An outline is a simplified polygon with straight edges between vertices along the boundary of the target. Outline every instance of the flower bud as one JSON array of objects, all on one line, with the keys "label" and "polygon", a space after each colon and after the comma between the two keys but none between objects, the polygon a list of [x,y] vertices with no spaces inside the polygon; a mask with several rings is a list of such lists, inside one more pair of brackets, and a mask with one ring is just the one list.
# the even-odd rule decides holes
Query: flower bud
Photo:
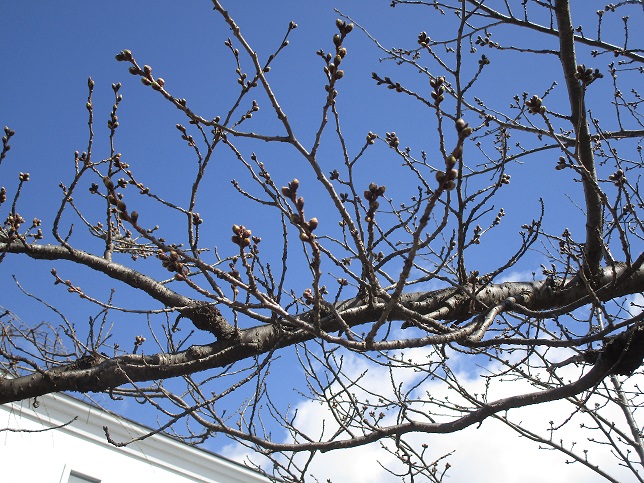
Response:
[{"label": "flower bud", "polygon": [[459,132],[459,137],[463,139],[467,138],[468,137],[472,134],[473,130],[472,128],[468,126]]}]

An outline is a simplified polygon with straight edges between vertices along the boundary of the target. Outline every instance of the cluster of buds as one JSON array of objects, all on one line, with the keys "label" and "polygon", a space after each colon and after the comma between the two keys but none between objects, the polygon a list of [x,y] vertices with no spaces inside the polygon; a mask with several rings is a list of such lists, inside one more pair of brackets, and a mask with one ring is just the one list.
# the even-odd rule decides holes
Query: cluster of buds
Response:
[{"label": "cluster of buds", "polygon": [[81,287],[75,285],[68,279],[64,280],[59,277],[57,273],[56,269],[51,269],[50,273],[54,276],[54,285],[62,284],[66,286],[69,293],[75,293],[79,294],[82,298],[86,297],[82,291]]},{"label": "cluster of buds", "polygon": [[297,190],[299,187],[299,180],[295,177],[288,185],[281,188],[281,191],[284,196],[292,201],[298,207],[298,211],[302,209],[304,205],[304,200],[301,196],[297,201]]},{"label": "cluster of buds", "polygon": [[125,170],[129,168],[129,165],[126,163],[121,161],[121,156],[123,155],[119,152],[116,152],[112,158],[114,165],[115,168],[121,169]]},{"label": "cluster of buds", "polygon": [[431,39],[424,30],[418,36],[417,40],[418,44],[422,47],[428,47],[431,41]]},{"label": "cluster of buds", "polygon": [[299,180],[295,177],[288,185],[281,188],[281,191],[284,196],[293,202],[297,210],[297,213],[292,213],[290,216],[291,223],[300,228],[300,240],[304,242],[311,242],[314,238],[313,231],[318,227],[319,223],[318,219],[314,217],[306,221],[304,215],[304,200],[303,196],[297,197],[297,190],[299,186]]},{"label": "cluster of buds", "polygon": [[611,174],[608,179],[613,182],[614,185],[617,186],[623,185],[626,181],[626,178],[622,169],[618,169],[615,173]]},{"label": "cluster of buds", "polygon": [[456,120],[455,125],[459,138],[459,140],[463,140],[468,137],[472,134],[473,130],[463,119],[460,118]]},{"label": "cluster of buds", "polygon": [[121,50],[115,57],[116,60],[120,62],[122,61],[131,62],[134,60],[132,53],[130,50]]},{"label": "cluster of buds", "polygon": [[568,228],[565,228],[563,232],[559,241],[559,249],[562,254],[570,253],[570,247],[574,242],[572,239],[571,234]]},{"label": "cluster of buds", "polygon": [[324,69],[325,74],[326,73],[329,80],[333,81],[341,79],[344,75],[344,71],[339,68],[343,58],[346,56],[347,51],[345,47],[341,47],[337,49],[337,51],[331,63],[331,54],[327,54],[325,58],[327,60],[327,64]]},{"label": "cluster of buds", "polygon": [[162,90],[165,84],[165,80],[162,78],[155,79],[152,75],[152,69],[149,65],[144,65],[143,69],[138,67],[130,50],[122,50],[115,57],[117,61],[123,61],[130,62],[133,64],[129,69],[130,74],[141,76],[141,80],[144,85],[149,86],[158,91]]},{"label": "cluster of buds", "polygon": [[500,48],[500,44],[491,40],[490,38],[491,34],[487,32],[485,37],[477,36],[477,38],[475,42],[476,45],[484,46],[488,46],[490,48]]},{"label": "cluster of buds", "polygon": [[[123,200],[122,193],[115,193],[115,183],[107,176],[103,178],[103,182],[108,191],[107,199],[110,204],[116,207],[121,218],[127,220],[136,225],[138,220],[138,213],[135,211],[128,213],[126,204]],[[126,188],[127,184],[126,179],[122,178],[118,180],[117,185],[122,188]],[[98,192],[98,186],[94,183],[89,187],[90,193],[94,194]]]},{"label": "cluster of buds", "polygon": [[125,203],[122,198],[122,194],[116,194],[114,190],[115,186],[113,182],[110,178],[106,176],[103,179],[104,184],[108,191],[108,195],[107,199],[110,204],[115,206],[121,214],[127,214],[127,207]]},{"label": "cluster of buds", "polygon": [[30,174],[28,173],[20,172],[19,174],[19,178],[20,182],[28,182],[30,178]]},{"label": "cluster of buds", "polygon": [[495,226],[500,224],[501,220],[505,215],[505,212],[503,208],[500,208],[500,209],[497,215],[493,221],[492,225]]},{"label": "cluster of buds", "polygon": [[300,234],[300,239],[305,242],[310,241],[313,237],[312,232],[318,227],[319,223],[318,219],[315,216],[307,221],[303,220],[301,216],[297,214],[293,213],[290,218],[292,223],[302,228],[304,230]]},{"label": "cluster of buds", "polygon": [[342,39],[352,31],[354,27],[353,23],[348,24],[344,21],[340,19],[336,19],[336,26],[340,33],[335,35],[338,37],[334,37],[334,44],[337,46],[341,44]]},{"label": "cluster of buds", "polygon": [[380,197],[383,196],[386,190],[386,186],[379,186],[375,183],[371,182],[368,189],[364,191],[364,195],[365,199],[369,202],[369,206],[367,214],[364,220],[370,223],[374,220],[376,211],[379,207],[379,202],[376,200]]},{"label": "cluster of buds", "polygon": [[437,106],[444,100],[444,89],[445,77],[441,76],[434,79],[430,79],[430,85],[433,89],[431,96],[434,101],[434,105]]},{"label": "cluster of buds", "polygon": [[404,89],[400,83],[393,81],[390,77],[386,76],[382,79],[376,72],[372,72],[372,78],[376,81],[378,85],[386,84],[388,89],[393,90],[400,93],[404,91]]},{"label": "cluster of buds", "polygon": [[75,163],[80,163],[78,162],[87,163],[89,162],[89,157],[87,153],[88,152],[84,152],[80,153],[76,150],[74,154],[75,156]]},{"label": "cluster of buds", "polygon": [[385,139],[388,145],[393,148],[397,148],[399,145],[399,140],[395,132],[386,132],[386,139]]},{"label": "cluster of buds", "polygon": [[378,136],[372,132],[371,131],[367,134],[366,139],[366,141],[368,145],[373,145]]},{"label": "cluster of buds", "polygon": [[252,118],[253,113],[259,111],[260,109],[258,102],[254,100],[253,99],[251,108],[244,114],[243,119],[248,119]]},{"label": "cluster of buds", "polygon": [[12,136],[15,135],[15,131],[11,129],[7,126],[4,127],[5,136],[3,136],[2,141],[4,146]]},{"label": "cluster of buds", "polygon": [[119,94],[117,94],[121,86],[121,83],[113,83],[112,86],[114,92],[116,96],[116,100],[113,106],[111,111],[110,118],[107,123],[108,129],[114,131],[119,126],[118,117],[116,114],[118,107],[118,105],[121,101],[123,97]]},{"label": "cluster of buds", "polygon": [[136,353],[138,349],[146,340],[146,338],[140,335],[137,335],[135,338],[133,353]]},{"label": "cluster of buds", "polygon": [[[38,228],[36,232],[37,233],[32,233],[30,236],[34,238],[34,240],[42,240],[43,238],[43,234],[42,229]],[[42,222],[39,218],[34,218],[32,222],[32,227],[31,225],[30,230],[32,230],[40,226],[41,226]]]},{"label": "cluster of buds", "polygon": [[503,173],[500,178],[499,183],[499,185],[506,185],[510,184],[510,181],[511,177],[509,174],[505,173]]},{"label": "cluster of buds", "polygon": [[557,164],[555,167],[556,170],[562,170],[566,168],[567,166],[566,158],[564,156],[560,156],[558,160]]},{"label": "cluster of buds", "polygon": [[196,145],[194,139],[192,135],[188,135],[186,129],[183,125],[179,124],[176,124],[175,127],[180,131],[182,135],[181,138],[186,141],[187,141],[189,146],[193,147]]},{"label": "cluster of buds", "polygon": [[591,84],[595,80],[599,78],[603,78],[603,76],[598,69],[585,68],[587,67],[583,64],[581,64],[577,66],[576,71],[574,75],[575,79],[580,80],[582,84],[586,86]]},{"label": "cluster of buds", "polygon": [[238,84],[242,85],[240,86],[245,86],[245,81],[247,77],[247,74],[242,72],[240,68],[238,66],[235,71],[239,76],[237,80]]},{"label": "cluster of buds", "polygon": [[458,135],[458,141],[456,146],[453,150],[451,154],[447,156],[445,160],[446,172],[440,171],[436,172],[436,179],[442,188],[449,191],[456,187],[455,181],[458,176],[458,171],[454,167],[456,164],[457,160],[461,158],[463,154],[463,141],[472,134],[473,130],[463,119],[460,118],[456,120],[455,125]]},{"label": "cluster of buds", "polygon": [[525,102],[526,107],[528,108],[528,112],[532,114],[542,114],[546,112],[546,109],[541,98],[535,94],[530,99]]},{"label": "cluster of buds", "polygon": [[325,62],[324,71],[329,82],[324,88],[328,92],[329,100],[333,100],[337,96],[338,92],[334,88],[335,82],[343,78],[345,72],[339,67],[347,54],[347,49],[342,46],[345,37],[353,30],[354,26],[352,23],[347,24],[345,21],[337,18],[336,23],[339,33],[334,35],[333,42],[335,49],[335,53],[326,53],[321,49],[316,52],[319,56],[323,58]]},{"label": "cluster of buds", "polygon": [[15,133],[15,131],[11,129],[7,126],[4,127],[4,131],[5,135],[2,138],[2,150],[0,154],[0,161],[5,157],[7,152],[12,148],[9,144],[9,140]]},{"label": "cluster of buds", "polygon": [[476,225],[474,229],[474,232],[473,237],[471,243],[474,244],[480,244],[480,239],[482,231],[482,229],[480,225]]},{"label": "cluster of buds", "polygon": [[252,233],[251,230],[247,229],[242,225],[233,225],[232,230],[234,234],[231,238],[231,241],[242,249],[251,245],[251,237]]},{"label": "cluster of buds", "polygon": [[162,262],[162,266],[169,271],[174,272],[183,272],[183,264],[178,260],[180,259],[179,255],[176,251],[172,250],[171,250],[168,255],[161,251],[156,255]]},{"label": "cluster of buds", "polygon": [[438,183],[443,186],[445,190],[450,190],[454,189],[456,185],[455,181],[458,176],[458,171],[455,169],[451,169],[446,172],[441,170],[437,171],[435,176]]},{"label": "cluster of buds", "polygon": [[20,227],[25,221],[25,220],[20,214],[16,213],[12,213],[7,216],[4,225],[8,228],[10,232],[16,233],[19,231]]},{"label": "cluster of buds", "polygon": [[303,298],[305,302],[307,305],[311,305],[314,301],[314,296],[313,291],[310,289],[312,288],[308,288],[304,290],[303,294]]}]

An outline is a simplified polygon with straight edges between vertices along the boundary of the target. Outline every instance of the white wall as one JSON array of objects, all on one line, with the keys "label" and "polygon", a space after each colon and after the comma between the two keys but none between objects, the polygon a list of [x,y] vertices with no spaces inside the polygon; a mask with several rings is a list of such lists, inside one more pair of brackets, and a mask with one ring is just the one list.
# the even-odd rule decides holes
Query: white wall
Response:
[{"label": "white wall", "polygon": [[[83,474],[105,483],[149,482],[158,483],[193,482],[238,483],[264,483],[268,481],[247,468],[208,452],[184,444],[170,437],[157,435],[123,448],[117,448],[107,442],[102,427],[108,425],[112,439],[119,441],[125,441],[145,433],[146,429],[129,421],[117,418],[85,403],[64,395],[59,394],[38,398],[39,406],[35,409],[29,400],[0,406],[0,482],[5,483],[68,483],[70,471]],[[41,432],[17,432],[6,429],[39,430],[66,423],[76,416],[76,420],[63,428]]]}]

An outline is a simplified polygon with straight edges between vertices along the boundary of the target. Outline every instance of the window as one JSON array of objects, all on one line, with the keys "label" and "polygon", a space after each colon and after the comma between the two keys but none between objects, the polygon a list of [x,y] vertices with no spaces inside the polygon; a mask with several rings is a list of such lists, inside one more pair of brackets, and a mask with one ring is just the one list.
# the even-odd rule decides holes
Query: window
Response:
[{"label": "window", "polygon": [[101,483],[101,479],[94,478],[78,472],[71,470],[69,476],[68,483]]}]

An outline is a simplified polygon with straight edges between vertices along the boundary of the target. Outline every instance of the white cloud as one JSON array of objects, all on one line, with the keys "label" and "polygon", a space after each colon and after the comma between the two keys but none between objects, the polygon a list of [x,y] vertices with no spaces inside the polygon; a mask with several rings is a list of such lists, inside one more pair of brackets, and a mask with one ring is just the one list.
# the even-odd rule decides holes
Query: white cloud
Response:
[{"label": "white cloud", "polygon": [[541,272],[540,268],[535,271],[527,270],[520,271],[516,270],[507,272],[505,272],[495,279],[495,283],[508,282],[530,282],[536,279],[540,279],[544,278]]},{"label": "white cloud", "polygon": [[644,308],[644,296],[640,293],[628,297],[627,301],[629,301],[627,305],[632,316],[635,316],[640,314]]},{"label": "white cloud", "polygon": [[[500,421],[491,418],[480,424],[452,434],[415,434],[406,436],[405,440],[420,450],[422,443],[427,444],[428,462],[451,452],[455,452],[438,464],[440,471],[448,461],[451,466],[444,481],[451,482],[473,481],[480,483],[501,483],[505,482],[540,483],[544,481],[593,483],[606,480],[580,463],[565,464],[570,459],[560,452],[539,448],[539,444],[519,435]],[[382,466],[400,469],[400,464],[395,457],[382,449],[380,442],[362,447],[338,450],[317,455],[307,473],[323,483],[328,479],[333,482],[398,483],[402,478],[389,474]],[[592,436],[599,438],[599,434],[579,427],[582,420],[589,424],[588,416],[576,413],[561,431],[554,432],[554,440],[563,439],[564,447],[574,449],[577,454],[584,454],[582,450],[588,450],[588,458],[591,463],[598,465],[618,481],[627,481],[633,478],[610,453],[610,447],[598,445],[587,440]],[[563,423],[575,410],[568,402],[559,401],[541,405],[511,410],[509,416],[513,422],[520,423],[528,429],[543,436],[547,436],[550,420],[556,425]],[[316,402],[304,401],[297,404],[299,428],[311,435],[320,435],[323,420],[327,423],[325,435],[334,427],[328,408]],[[363,387],[378,388],[391,395],[390,373],[386,367],[371,365],[362,382]],[[489,401],[510,395],[534,392],[535,388],[522,381],[508,381],[491,386]],[[437,381],[428,381],[417,388],[417,395],[430,394],[433,398],[441,400],[448,396],[451,401],[457,402],[456,393],[448,390],[444,384]],[[484,381],[470,372],[458,374],[460,381],[473,393],[484,393]],[[352,354],[345,357],[345,367],[351,367],[354,374],[361,373],[366,367],[364,360]],[[232,444],[224,450],[224,455],[240,461],[250,454],[247,449]],[[424,360],[429,353],[428,349],[406,351],[405,359]],[[615,407],[604,414],[622,426],[623,416]],[[407,370],[404,375],[397,369],[393,377],[401,376],[407,385],[413,383],[413,371]],[[578,377],[577,371],[571,367],[559,371],[567,380]],[[391,416],[387,416],[382,424],[392,424]]]}]

